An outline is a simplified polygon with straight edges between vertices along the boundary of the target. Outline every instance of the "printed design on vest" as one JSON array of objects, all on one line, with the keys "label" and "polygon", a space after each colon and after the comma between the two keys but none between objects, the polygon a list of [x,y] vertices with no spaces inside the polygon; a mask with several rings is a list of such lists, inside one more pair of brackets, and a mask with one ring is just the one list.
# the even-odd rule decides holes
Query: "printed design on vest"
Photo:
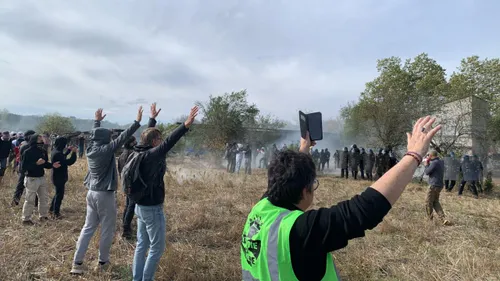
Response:
[{"label": "printed design on vest", "polygon": [[248,264],[254,266],[260,253],[261,247],[261,240],[253,240],[252,238],[259,233],[262,225],[261,218],[259,217],[249,218],[249,223],[250,227],[248,228],[248,232],[242,235],[242,239],[241,246],[243,250],[245,258]]}]

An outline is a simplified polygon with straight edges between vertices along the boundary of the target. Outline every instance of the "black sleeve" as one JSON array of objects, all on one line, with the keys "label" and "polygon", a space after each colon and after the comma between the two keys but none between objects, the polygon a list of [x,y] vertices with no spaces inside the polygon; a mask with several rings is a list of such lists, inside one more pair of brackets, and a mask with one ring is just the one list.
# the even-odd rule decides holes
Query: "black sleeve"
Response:
[{"label": "black sleeve", "polygon": [[53,165],[51,162],[50,163],[47,155],[45,155],[44,160],[46,161],[43,165],[44,168],[47,169],[51,169],[53,168],[52,164]]},{"label": "black sleeve", "polygon": [[182,124],[171,133],[160,145],[149,150],[149,155],[154,156],[152,157],[163,156],[167,154],[167,153],[180,139],[188,130],[188,128],[186,128],[184,124]]},{"label": "black sleeve", "polygon": [[34,169],[37,165],[36,163],[38,159],[34,159],[33,154],[31,151],[27,150],[25,150],[22,155],[22,170],[25,171],[30,171]]},{"label": "black sleeve", "polygon": [[77,160],[76,153],[72,152],[71,151],[71,155],[69,159],[66,157],[67,155],[64,157],[64,160],[67,166],[69,166],[73,165],[76,161]]},{"label": "black sleeve", "polygon": [[298,217],[292,228],[290,236],[290,243],[294,245],[296,249],[300,249],[306,253],[317,253],[318,255],[334,251],[345,247],[350,239],[361,237],[365,236],[365,230],[372,229],[378,225],[391,208],[390,203],[381,193],[370,187],[360,194],[355,196],[349,200],[341,202],[329,208],[324,208],[308,211]]},{"label": "black sleeve", "polygon": [[148,127],[151,128],[155,127],[157,122],[154,118],[150,118],[148,122]]}]

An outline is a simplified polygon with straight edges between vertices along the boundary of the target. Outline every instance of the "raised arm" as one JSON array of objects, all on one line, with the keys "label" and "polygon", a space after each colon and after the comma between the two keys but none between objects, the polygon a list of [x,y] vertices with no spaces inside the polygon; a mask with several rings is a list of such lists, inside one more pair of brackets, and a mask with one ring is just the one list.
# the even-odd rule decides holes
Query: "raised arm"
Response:
[{"label": "raised arm", "polygon": [[76,161],[77,160],[77,156],[76,151],[77,153],[77,149],[76,147],[72,147],[71,150],[71,155],[69,159],[68,159],[66,154],[66,157],[64,159],[66,165],[69,166],[73,165]]},{"label": "raised arm", "polygon": [[142,106],[140,106],[137,113],[137,117],[133,124],[127,129],[120,134],[115,140],[111,141],[108,145],[108,146],[111,150],[115,151],[121,147],[127,140],[128,139],[139,129],[142,118],[143,111]]},{"label": "raised arm", "polygon": [[103,110],[104,109],[100,108],[95,112],[95,117],[93,126],[94,130],[95,128],[99,128],[101,126],[101,122],[106,116],[106,114],[103,115]]},{"label": "raised arm", "polygon": [[150,108],[151,109],[151,113],[150,118],[148,122],[148,126],[149,128],[153,128],[155,127],[157,122],[156,119],[160,112],[161,112],[161,107],[158,111],[156,107],[156,102],[152,104]]},{"label": "raised arm", "polygon": [[183,135],[187,132],[194,121],[198,113],[198,107],[196,106],[191,109],[190,115],[187,120],[181,125],[177,128],[158,146],[150,150],[150,155],[155,155],[157,156],[166,155],[171,148],[178,142]]},{"label": "raised arm", "polygon": [[408,152],[415,154],[415,158],[409,155],[405,155],[400,162],[387,172],[383,176],[364,192],[329,208],[323,208],[306,212],[299,217],[292,228],[292,235],[309,251],[317,251],[330,252],[345,247],[350,239],[364,236],[366,230],[374,228],[380,222],[400,196],[411,179],[423,154],[427,152],[431,139],[440,128],[440,126],[430,129],[435,120],[428,117],[418,119],[413,130],[412,134],[408,134]]},{"label": "raised arm", "polygon": [[405,155],[395,166],[388,171],[378,180],[371,186],[383,195],[384,195],[391,205],[395,203],[413,177],[413,175],[419,164],[414,157],[419,158],[419,161],[422,161],[422,156],[428,151],[430,142],[435,134],[441,129],[441,125],[434,128],[431,128],[436,119],[429,116],[419,119],[414,126],[412,133],[407,133],[407,137],[408,143],[407,148],[408,152],[413,152],[416,156]]},{"label": "raised arm", "polygon": [[425,175],[430,175],[434,171],[436,166],[437,166],[437,161],[431,161],[429,165],[426,166],[424,171]]}]

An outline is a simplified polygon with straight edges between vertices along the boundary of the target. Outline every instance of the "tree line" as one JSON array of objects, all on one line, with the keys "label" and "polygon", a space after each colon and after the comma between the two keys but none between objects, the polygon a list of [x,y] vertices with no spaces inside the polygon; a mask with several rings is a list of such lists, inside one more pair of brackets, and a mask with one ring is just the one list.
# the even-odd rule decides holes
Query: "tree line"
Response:
[{"label": "tree line", "polygon": [[453,102],[454,107],[469,106],[465,103],[461,105],[455,102],[473,96],[478,97],[486,102],[487,107],[482,113],[487,121],[485,138],[493,142],[500,140],[500,59],[480,59],[477,55],[462,59],[460,66],[447,78],[446,70],[427,54],[423,53],[412,59],[408,59],[403,62],[400,57],[389,57],[377,61],[378,76],[366,84],[365,89],[360,95],[357,101],[346,105],[341,111],[341,116],[344,121],[344,133],[348,139],[357,140],[364,140],[366,144],[375,147],[399,147],[405,144],[406,140],[405,132],[410,131],[413,122],[421,116],[432,114],[441,116],[440,122],[445,124],[446,129],[437,136],[432,144],[433,148],[444,154],[457,147],[460,138],[469,136],[475,132],[470,127],[470,110],[450,109],[463,114],[447,114],[443,105]]}]

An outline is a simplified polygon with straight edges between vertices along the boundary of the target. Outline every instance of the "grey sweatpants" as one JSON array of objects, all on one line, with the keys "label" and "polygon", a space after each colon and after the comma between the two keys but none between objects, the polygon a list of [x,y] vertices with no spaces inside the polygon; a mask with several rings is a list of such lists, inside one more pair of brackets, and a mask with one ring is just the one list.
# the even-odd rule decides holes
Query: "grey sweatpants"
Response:
[{"label": "grey sweatpants", "polygon": [[74,263],[82,263],[90,242],[99,224],[101,224],[101,231],[99,247],[99,262],[108,262],[111,245],[115,232],[117,211],[116,200],[116,196],[114,191],[95,191],[89,190],[86,197],[87,205],[87,209],[85,225],[83,227],[76,245],[76,251],[74,257]]}]

